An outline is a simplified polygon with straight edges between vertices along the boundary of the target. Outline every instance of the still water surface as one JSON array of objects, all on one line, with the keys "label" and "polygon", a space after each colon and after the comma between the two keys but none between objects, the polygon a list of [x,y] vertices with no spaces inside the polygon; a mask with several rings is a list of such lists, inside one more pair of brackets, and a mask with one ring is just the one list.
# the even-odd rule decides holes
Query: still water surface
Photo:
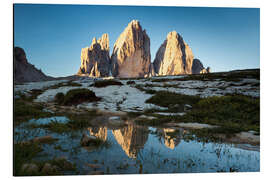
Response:
[{"label": "still water surface", "polygon": [[[40,153],[36,160],[42,160],[51,159],[54,157],[66,156],[69,161],[76,164],[79,174],[88,174],[94,171],[101,171],[107,174],[154,173],[181,173],[237,171],[242,172],[252,172],[260,170],[260,154],[259,150],[246,150],[235,144],[219,143],[205,143],[194,140],[183,139],[186,130],[181,128],[176,129],[172,128],[158,128],[136,125],[132,123],[120,128],[111,128],[106,126],[90,127],[78,131],[60,134],[51,132],[44,129],[32,129],[26,128],[28,123],[45,124],[53,120],[64,123],[69,120],[65,117],[56,117],[52,118],[45,118],[36,120],[32,120],[15,128],[15,141],[22,140],[27,140],[37,136],[50,135],[59,139],[53,144],[43,144],[44,151]],[[106,143],[99,147],[81,147],[80,142],[83,133],[101,138]],[[89,167],[89,164],[97,164],[100,168]],[[72,174],[76,172],[66,172],[66,174]],[[22,137],[22,133],[27,135]],[[251,145],[245,145],[251,147]]]}]

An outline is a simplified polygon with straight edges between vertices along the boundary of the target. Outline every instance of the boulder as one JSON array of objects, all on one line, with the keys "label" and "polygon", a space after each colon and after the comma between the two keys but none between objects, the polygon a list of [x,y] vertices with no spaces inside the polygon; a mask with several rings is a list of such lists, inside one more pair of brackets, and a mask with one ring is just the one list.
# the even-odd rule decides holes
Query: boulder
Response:
[{"label": "boulder", "polygon": [[98,139],[94,136],[88,136],[88,135],[84,133],[80,141],[80,144],[83,146],[88,146],[92,144],[95,144],[97,140]]},{"label": "boulder", "polygon": [[148,76],[151,62],[150,45],[150,40],[145,30],[143,30],[138,20],[132,20],[128,25],[119,37],[115,43],[113,51],[111,58],[111,70],[114,77],[143,77]]},{"label": "boulder", "polygon": [[28,175],[34,175],[38,173],[39,169],[37,165],[33,163],[29,163],[29,164],[27,163],[25,164],[23,164],[21,170],[22,173]]},{"label": "boulder", "polygon": [[41,171],[42,173],[47,175],[54,174],[58,171],[59,168],[56,166],[55,165],[53,166],[49,163],[45,163]]},{"label": "boulder", "polygon": [[83,48],[81,52],[81,65],[77,74],[80,75],[86,75],[92,77],[105,77],[109,76],[110,67],[109,46],[109,38],[108,34],[103,34],[101,38],[100,37],[97,41],[95,37],[94,37],[90,46],[90,47]]},{"label": "boulder", "polygon": [[156,56],[153,63],[155,71],[156,74],[161,76],[170,75],[192,74],[192,65],[194,56],[193,55],[191,49],[188,45],[188,44],[184,42],[183,38],[175,31],[171,31],[173,32],[168,33],[167,38],[160,47],[156,54]]}]

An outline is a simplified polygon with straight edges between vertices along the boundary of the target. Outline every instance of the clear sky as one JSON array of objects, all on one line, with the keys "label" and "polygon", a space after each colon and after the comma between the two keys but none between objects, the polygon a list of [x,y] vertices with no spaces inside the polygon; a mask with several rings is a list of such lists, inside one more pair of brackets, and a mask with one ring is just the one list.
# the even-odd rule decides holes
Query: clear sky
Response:
[{"label": "clear sky", "polygon": [[103,33],[108,33],[110,41],[110,50],[113,51],[113,44],[124,29],[131,20],[135,19],[140,21],[142,28],[146,30],[151,42],[151,59],[154,60],[156,52],[165,39],[168,33],[174,30],[178,32],[192,49],[195,58],[200,59],[205,66],[210,66],[212,71],[226,71],[236,69],[259,68],[260,64],[260,20],[260,10],[257,8],[216,8],[168,7],[134,6],[104,6],[82,5],[44,5],[16,4],[14,7],[14,45],[22,47],[26,52],[28,61],[48,75],[57,77],[71,75],[77,73],[80,65],[80,59],[81,49],[91,44],[93,37],[99,38]]}]

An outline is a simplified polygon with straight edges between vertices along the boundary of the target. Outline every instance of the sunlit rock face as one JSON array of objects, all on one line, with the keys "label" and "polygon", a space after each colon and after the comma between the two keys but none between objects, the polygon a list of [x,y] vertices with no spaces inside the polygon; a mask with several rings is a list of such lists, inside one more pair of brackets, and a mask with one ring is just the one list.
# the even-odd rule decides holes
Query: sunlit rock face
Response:
[{"label": "sunlit rock face", "polygon": [[179,130],[167,128],[164,128],[163,131],[164,142],[165,146],[171,149],[174,149],[181,141],[181,132]]},{"label": "sunlit rock face", "polygon": [[173,32],[168,33],[167,38],[160,47],[156,54],[156,56],[153,63],[154,65],[155,72],[159,75],[173,75],[188,74],[192,74],[192,67],[193,59],[194,57],[190,47],[185,43],[183,39],[176,31],[171,31]]},{"label": "sunlit rock face", "polygon": [[111,61],[112,75],[116,77],[144,77],[148,76],[150,68],[151,61],[150,48],[150,40],[145,30],[143,30],[138,20],[132,20],[118,38],[114,45],[113,54],[112,52]]},{"label": "sunlit rock face", "polygon": [[44,81],[48,80],[52,80],[54,78],[45,75],[41,70],[39,70],[33,65],[28,62],[25,51],[21,48],[19,47],[15,47],[14,50],[14,67],[15,83],[31,82]]},{"label": "sunlit rock face", "polygon": [[199,59],[194,59],[193,61],[192,70],[192,74],[201,74],[210,73],[210,67],[208,67],[205,69],[203,65]]},{"label": "sunlit rock face", "polygon": [[109,38],[108,34],[103,34],[102,37],[97,40],[94,37],[90,46],[90,47],[83,48],[81,52],[81,65],[77,74],[80,75],[86,75],[92,77],[104,77],[109,76],[110,68],[109,46]]},{"label": "sunlit rock face", "polygon": [[89,134],[98,138],[104,141],[106,141],[107,137],[107,127],[90,127],[92,128],[88,128],[89,132]]},{"label": "sunlit rock face", "polygon": [[113,130],[113,134],[115,138],[118,143],[122,148],[124,150],[128,157],[132,158],[136,158],[139,151],[139,150],[143,148],[148,138],[148,133],[147,128],[133,125],[128,125],[128,126],[118,130]]}]

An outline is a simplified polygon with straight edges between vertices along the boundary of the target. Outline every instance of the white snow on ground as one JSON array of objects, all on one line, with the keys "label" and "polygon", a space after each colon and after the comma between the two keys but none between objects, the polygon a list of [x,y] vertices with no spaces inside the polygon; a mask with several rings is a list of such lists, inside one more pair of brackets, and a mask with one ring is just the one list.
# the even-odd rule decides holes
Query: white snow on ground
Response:
[{"label": "white snow on ground", "polygon": [[[79,105],[79,106],[91,108],[97,108],[101,110],[108,110],[113,112],[120,111],[142,111],[149,108],[166,109],[152,104],[146,104],[145,101],[154,95],[147,94],[135,88],[128,86],[125,85],[121,86],[110,86],[103,88],[87,87],[90,85],[85,84],[83,88],[86,88],[92,90],[98,97],[102,97],[102,100],[98,102],[86,103]],[[53,101],[54,98],[57,93],[61,92],[65,94],[72,89],[81,88],[83,87],[61,87],[57,89],[50,89],[39,95],[35,101],[36,102],[48,102]]]},{"label": "white snow on ground", "polygon": [[51,89],[47,90],[43,93],[37,97],[38,98],[33,101],[38,102],[49,102],[53,101],[56,94],[60,92],[64,93],[65,95],[69,90],[74,89],[81,88],[83,87],[75,87],[77,86],[72,87],[64,86],[65,87],[61,87],[57,89]]},{"label": "white snow on ground", "polygon": [[[260,91],[258,87],[251,87],[251,85],[246,85],[242,86],[243,83],[259,83],[259,80],[253,79],[243,79],[242,81],[238,82],[215,81],[199,81],[195,80],[185,81],[179,81],[159,82],[152,82],[150,81],[146,83],[149,84],[153,85],[153,87],[144,87],[142,88],[148,89],[152,89],[158,91],[166,91],[178,93],[188,95],[198,95],[201,97],[221,96],[227,94],[229,94],[238,93],[255,97],[259,97],[260,95]],[[178,85],[178,88],[174,87],[166,87],[166,85]],[[141,83],[136,83],[142,85],[145,83],[139,82]]]},{"label": "white snow on ground", "polygon": [[[137,85],[141,85],[143,89],[150,89],[158,91],[166,91],[189,95],[199,95],[200,97],[219,96],[232,93],[238,93],[255,97],[260,97],[260,86],[252,86],[252,84],[261,82],[259,80],[253,79],[244,79],[239,82],[228,82],[219,80],[209,81],[200,81],[196,80],[182,81],[156,82],[152,82],[151,79],[140,79],[132,80],[136,85],[127,85],[126,84],[128,80],[120,80],[124,85],[122,86],[108,86],[103,88],[89,87],[94,81],[102,79],[100,78],[94,78],[82,77],[78,80],[72,81],[83,85],[80,87],[61,87],[57,89],[49,89],[37,97],[36,102],[48,102],[52,101],[58,92],[67,93],[69,90],[79,88],[86,88],[92,90],[97,96],[102,98],[102,100],[98,102],[80,104],[80,106],[91,108],[97,108],[101,110],[118,111],[142,111],[149,108],[166,109],[152,104],[145,103],[146,100],[153,96],[152,94],[147,94],[134,87]],[[14,89],[15,92],[26,92],[32,89],[43,89],[63,82],[67,82],[69,80],[57,80],[55,81],[50,81],[27,83],[23,85],[16,85]],[[152,79],[173,78],[185,77],[183,76],[168,76],[164,77],[153,77]],[[154,86],[153,87],[145,86],[146,84]]]},{"label": "white snow on ground", "polygon": [[33,89],[42,89],[58,84],[63,82],[67,82],[69,80],[56,80],[52,81],[48,81],[36,82],[26,83],[22,85],[15,85],[14,90],[15,93],[21,91],[29,91]]},{"label": "white snow on ground", "polygon": [[135,88],[128,86],[125,85],[121,86],[110,86],[103,88],[98,88],[90,87],[89,89],[95,92],[96,96],[104,98],[99,102],[96,102],[85,104],[82,105],[86,107],[96,108],[104,110],[117,111],[142,111],[149,108],[166,109],[152,104],[148,104],[144,102],[154,95],[148,94],[147,94]]},{"label": "white snow on ground", "polygon": [[155,112],[154,114],[162,115],[167,116],[182,116],[186,114],[185,112],[175,113],[159,112]]}]

